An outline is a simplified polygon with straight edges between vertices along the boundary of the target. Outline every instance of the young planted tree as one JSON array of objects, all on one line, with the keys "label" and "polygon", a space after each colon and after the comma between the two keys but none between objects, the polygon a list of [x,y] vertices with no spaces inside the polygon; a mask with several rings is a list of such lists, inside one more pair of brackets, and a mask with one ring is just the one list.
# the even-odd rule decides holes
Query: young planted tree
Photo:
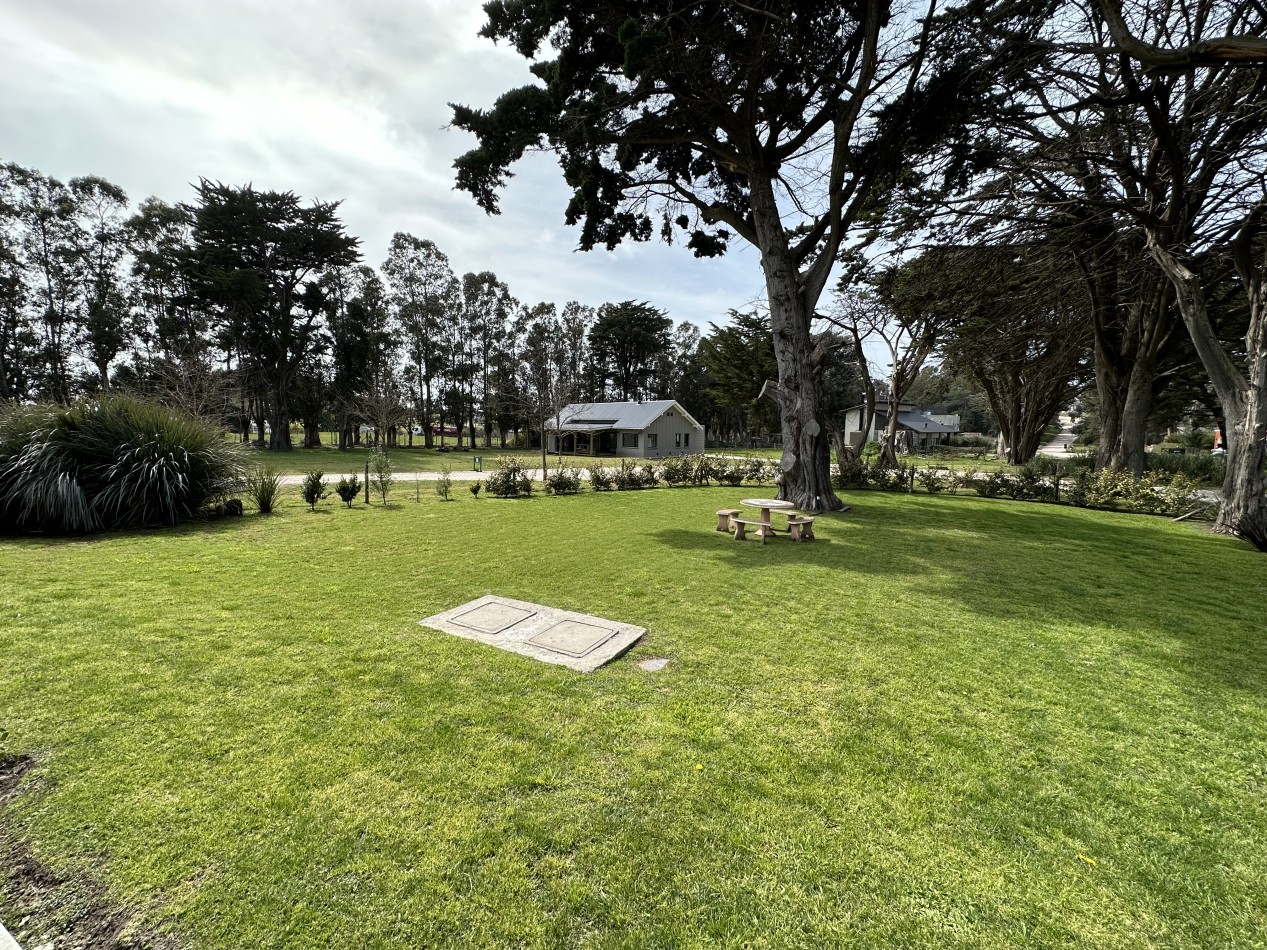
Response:
[{"label": "young planted tree", "polygon": [[784,494],[805,511],[841,508],[830,486],[829,440],[825,431],[811,335],[812,316],[851,226],[885,189],[912,152],[925,146],[956,110],[958,93],[974,72],[988,73],[993,64],[948,57],[944,81],[925,88],[926,50],[934,20],[898,16],[887,1],[844,4],[827,0],[755,0],[749,3],[667,2],[653,5],[572,0],[542,5],[493,0],[482,35],[511,43],[541,82],[504,93],[490,112],[455,105],[453,124],[476,135],[479,145],[456,161],[458,185],[494,214],[511,165],[527,151],[546,148],[556,152],[572,194],[566,220],[581,227],[582,250],[682,232],[696,256],[716,256],[735,234],[759,250],[772,324],[784,442]]}]

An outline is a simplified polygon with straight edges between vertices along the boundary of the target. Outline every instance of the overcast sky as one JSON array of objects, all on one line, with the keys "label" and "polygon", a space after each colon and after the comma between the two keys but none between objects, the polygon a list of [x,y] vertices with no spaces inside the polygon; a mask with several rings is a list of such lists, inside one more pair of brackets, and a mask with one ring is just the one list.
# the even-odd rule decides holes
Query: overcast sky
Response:
[{"label": "overcast sky", "polygon": [[379,267],[393,232],[400,230],[436,241],[456,273],[492,269],[523,302],[650,300],[677,321],[723,322],[727,308],[745,309],[764,295],[758,257],[742,243],[718,261],[698,261],[681,247],[651,243],[583,253],[575,251],[578,234],[562,222],[567,193],[553,158],[538,155],[521,164],[503,195],[501,216],[488,218],[467,194],[453,190],[452,160],[474,144],[466,133],[447,129],[452,101],[486,108],[503,91],[531,81],[524,59],[476,35],[483,21],[480,3],[451,0],[290,0],[284,3],[235,0],[0,0],[0,157],[62,179],[97,173],[125,188],[134,206],[150,194],[171,202],[192,199],[191,183],[202,177],[342,202],[342,216],[350,232],[360,237],[365,261]]}]

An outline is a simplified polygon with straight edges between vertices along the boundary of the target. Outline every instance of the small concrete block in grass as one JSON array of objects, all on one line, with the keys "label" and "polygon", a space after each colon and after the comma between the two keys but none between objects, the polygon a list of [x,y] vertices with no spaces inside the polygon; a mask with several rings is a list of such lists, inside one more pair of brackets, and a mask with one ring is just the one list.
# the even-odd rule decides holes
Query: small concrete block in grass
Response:
[{"label": "small concrete block in grass", "polygon": [[421,620],[421,625],[545,662],[561,665],[582,672],[591,672],[623,654],[646,632],[644,628],[588,615],[487,594],[476,600]]},{"label": "small concrete block in grass", "polygon": [[639,662],[637,665],[640,669],[651,672],[656,672],[665,668],[669,664],[669,659],[665,658],[648,658]]}]

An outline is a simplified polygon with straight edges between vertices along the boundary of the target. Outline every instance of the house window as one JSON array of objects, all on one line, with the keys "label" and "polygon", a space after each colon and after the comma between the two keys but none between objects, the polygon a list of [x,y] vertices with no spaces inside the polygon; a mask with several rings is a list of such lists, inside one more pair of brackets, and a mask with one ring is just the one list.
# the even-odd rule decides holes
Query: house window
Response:
[{"label": "house window", "polygon": [[627,432],[622,434],[622,447],[627,448],[637,448],[639,443],[639,437],[637,433],[631,433]]},{"label": "house window", "polygon": [[658,438],[658,434],[648,434],[647,449],[657,449]]},{"label": "house window", "polygon": [[690,432],[685,433],[683,443],[686,448],[690,446]]},{"label": "house window", "polygon": [[675,448],[682,448],[682,434],[677,432],[675,439]]}]

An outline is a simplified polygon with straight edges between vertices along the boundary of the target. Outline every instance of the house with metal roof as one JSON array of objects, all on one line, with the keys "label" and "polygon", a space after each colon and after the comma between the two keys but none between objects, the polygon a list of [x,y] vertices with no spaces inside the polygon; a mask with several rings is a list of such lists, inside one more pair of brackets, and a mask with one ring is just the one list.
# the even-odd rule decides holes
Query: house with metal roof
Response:
[{"label": "house with metal roof", "polygon": [[[898,429],[912,450],[922,450],[949,440],[949,436],[960,432],[960,420],[958,414],[935,414],[930,410],[903,403],[898,405]],[[876,407],[870,430],[866,432],[860,431],[865,410],[863,406],[852,407],[845,412],[845,438],[852,447],[860,448],[870,441],[878,441],[888,424],[888,404]]]},{"label": "house with metal roof", "polygon": [[557,454],[598,455],[638,458],[653,458],[703,452],[705,447],[705,430],[675,399],[644,402],[572,403],[545,423],[545,435],[548,450]]}]

